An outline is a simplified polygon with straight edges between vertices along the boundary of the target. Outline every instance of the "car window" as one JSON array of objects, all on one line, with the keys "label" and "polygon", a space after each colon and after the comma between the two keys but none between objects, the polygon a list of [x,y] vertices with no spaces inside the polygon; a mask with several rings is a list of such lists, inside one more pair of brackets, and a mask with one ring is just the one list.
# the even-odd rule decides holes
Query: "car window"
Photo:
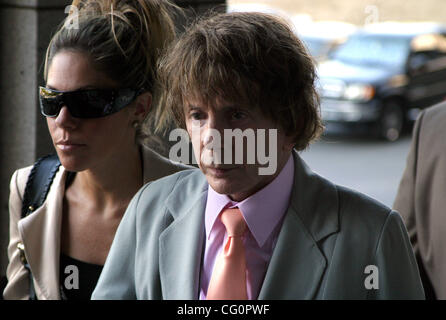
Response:
[{"label": "car window", "polygon": [[353,63],[371,65],[396,66],[402,66],[405,64],[410,48],[410,39],[402,37],[397,37],[373,35],[366,35],[364,34],[351,36],[346,42],[335,50],[332,54],[332,58],[346,62]]},{"label": "car window", "polygon": [[446,68],[446,37],[442,34],[425,34],[415,37],[411,42],[411,47],[412,51],[408,63],[409,70],[413,72],[431,72],[435,70]]}]

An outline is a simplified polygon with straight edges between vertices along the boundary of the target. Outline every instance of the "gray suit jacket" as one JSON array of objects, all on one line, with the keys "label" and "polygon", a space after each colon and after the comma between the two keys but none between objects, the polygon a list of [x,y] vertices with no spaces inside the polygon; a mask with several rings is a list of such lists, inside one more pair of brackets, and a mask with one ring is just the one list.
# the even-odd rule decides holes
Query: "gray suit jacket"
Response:
[{"label": "gray suit jacket", "polygon": [[393,207],[400,212],[406,224],[412,244],[419,262],[427,275],[425,283],[427,288],[432,287],[437,298],[446,299],[446,197],[446,102],[427,109],[421,113],[417,120],[414,128],[411,148],[407,158],[407,165],[400,183],[399,190]]},{"label": "gray suit jacket", "polygon": [[[399,214],[363,195],[335,185],[312,172],[294,152],[295,174],[292,198],[261,288],[258,299],[423,299],[424,295],[417,267],[407,234]],[[205,241],[204,216],[208,185],[204,175],[197,169],[180,172],[147,185],[140,190],[132,201],[119,227],[113,244],[97,286],[93,294],[92,299],[198,299],[200,270]],[[366,289],[367,276],[365,269],[370,264],[378,267],[379,282],[378,289]]]}]

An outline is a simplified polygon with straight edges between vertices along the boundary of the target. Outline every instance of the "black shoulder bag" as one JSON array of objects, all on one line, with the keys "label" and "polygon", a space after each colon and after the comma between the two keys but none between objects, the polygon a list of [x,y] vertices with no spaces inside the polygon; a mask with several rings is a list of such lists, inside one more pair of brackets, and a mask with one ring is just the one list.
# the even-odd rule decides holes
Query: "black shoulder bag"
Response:
[{"label": "black shoulder bag", "polygon": [[[61,164],[60,161],[56,155],[48,155],[37,160],[32,169],[28,177],[23,197],[21,218],[24,218],[33,212],[42,205],[46,198],[55,176]],[[25,256],[24,247],[22,243],[18,243],[18,247],[20,254],[21,260],[29,274],[29,300],[37,300],[33,282],[33,278],[30,267]]]}]

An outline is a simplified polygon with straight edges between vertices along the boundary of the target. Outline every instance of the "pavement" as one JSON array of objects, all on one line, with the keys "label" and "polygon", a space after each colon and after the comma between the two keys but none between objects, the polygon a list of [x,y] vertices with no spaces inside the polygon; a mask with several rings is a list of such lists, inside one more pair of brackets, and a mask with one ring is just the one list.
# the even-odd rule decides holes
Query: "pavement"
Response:
[{"label": "pavement", "polygon": [[391,207],[396,195],[401,177],[405,168],[407,155],[410,147],[411,137],[407,134],[395,142],[386,142],[372,138],[345,136],[323,136],[320,141],[313,144],[306,150],[301,153],[302,158],[314,171],[335,183],[361,192],[374,198]]}]

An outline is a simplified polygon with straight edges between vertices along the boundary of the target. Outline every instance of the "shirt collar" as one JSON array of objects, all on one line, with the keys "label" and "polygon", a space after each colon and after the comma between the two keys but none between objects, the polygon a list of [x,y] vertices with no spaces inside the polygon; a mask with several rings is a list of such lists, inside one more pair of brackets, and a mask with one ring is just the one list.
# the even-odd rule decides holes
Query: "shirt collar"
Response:
[{"label": "shirt collar", "polygon": [[260,248],[263,246],[285,213],[288,207],[294,180],[294,168],[293,157],[291,154],[288,160],[279,174],[273,181],[257,192],[244,200],[240,202],[233,201],[226,195],[218,193],[209,186],[205,215],[205,227],[208,240],[212,229],[221,211],[226,208],[238,207],[242,213],[249,229]]}]

